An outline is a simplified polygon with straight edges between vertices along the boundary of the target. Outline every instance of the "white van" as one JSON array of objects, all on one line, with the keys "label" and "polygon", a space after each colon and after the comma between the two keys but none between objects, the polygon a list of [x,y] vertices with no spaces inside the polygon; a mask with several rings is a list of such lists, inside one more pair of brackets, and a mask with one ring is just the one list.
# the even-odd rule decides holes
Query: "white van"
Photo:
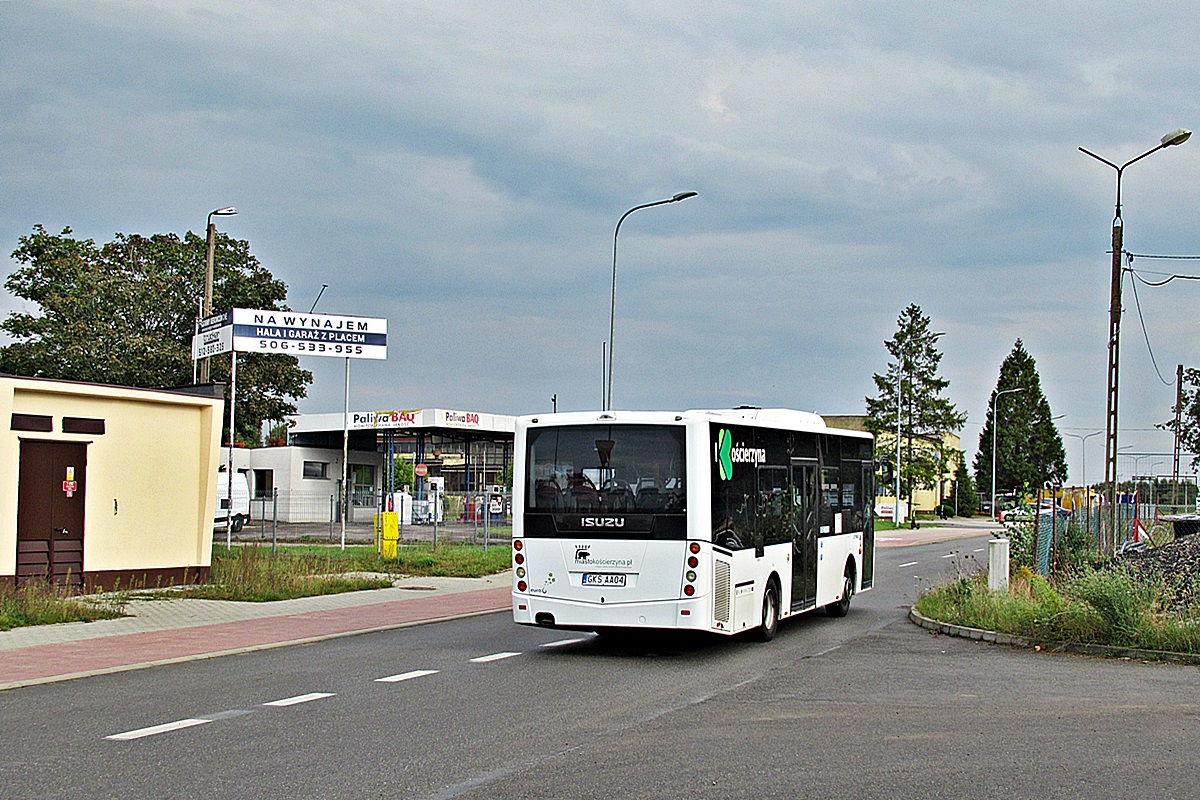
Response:
[{"label": "white van", "polygon": [[[232,532],[240,532],[250,517],[250,498],[246,473],[236,472],[233,477],[232,484],[232,515],[231,524]],[[223,466],[219,471],[217,485],[217,503],[214,529],[224,529],[227,517],[227,511],[230,507],[230,487],[226,470]]]}]

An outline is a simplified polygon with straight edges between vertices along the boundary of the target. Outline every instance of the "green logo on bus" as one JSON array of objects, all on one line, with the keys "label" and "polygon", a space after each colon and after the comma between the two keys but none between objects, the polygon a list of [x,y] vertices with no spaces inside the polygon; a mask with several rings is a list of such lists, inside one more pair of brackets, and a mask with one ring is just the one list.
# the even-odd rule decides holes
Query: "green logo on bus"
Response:
[{"label": "green logo on bus", "polygon": [[718,434],[717,452],[716,454],[719,467],[720,480],[731,480],[733,476],[732,443],[732,437],[728,429],[719,429]]}]

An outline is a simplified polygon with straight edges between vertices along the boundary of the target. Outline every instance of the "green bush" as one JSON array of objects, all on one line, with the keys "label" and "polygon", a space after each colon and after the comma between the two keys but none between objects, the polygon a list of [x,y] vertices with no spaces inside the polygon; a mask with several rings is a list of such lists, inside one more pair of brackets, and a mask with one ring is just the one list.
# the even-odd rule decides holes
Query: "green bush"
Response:
[{"label": "green bush", "polygon": [[1023,567],[1031,569],[1036,569],[1033,549],[1034,539],[1034,521],[1023,521],[1006,525],[1009,542],[1010,566],[1014,570]]}]

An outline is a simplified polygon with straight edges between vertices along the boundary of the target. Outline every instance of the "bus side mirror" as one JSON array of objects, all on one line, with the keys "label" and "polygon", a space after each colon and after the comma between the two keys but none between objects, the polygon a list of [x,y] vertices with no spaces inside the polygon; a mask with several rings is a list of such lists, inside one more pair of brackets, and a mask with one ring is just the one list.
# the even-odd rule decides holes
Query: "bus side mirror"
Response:
[{"label": "bus side mirror", "polygon": [[881,461],[877,463],[877,469],[878,481],[885,486],[894,482],[894,465],[889,461]]}]

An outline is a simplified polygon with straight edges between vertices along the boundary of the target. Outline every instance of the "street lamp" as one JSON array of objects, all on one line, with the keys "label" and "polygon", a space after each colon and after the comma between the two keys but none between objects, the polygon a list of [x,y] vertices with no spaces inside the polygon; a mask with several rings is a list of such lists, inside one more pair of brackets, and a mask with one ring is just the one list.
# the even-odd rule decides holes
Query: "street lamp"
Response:
[{"label": "street lamp", "polygon": [[[214,261],[214,248],[215,226],[212,220],[212,216],[229,216],[238,214],[236,207],[223,207],[208,213],[206,228],[206,268],[203,300],[201,316],[203,320],[212,314]],[[201,384],[209,383],[210,377],[210,358],[206,357],[200,361],[197,382]]]},{"label": "street lamp", "polygon": [[1084,435],[1067,433],[1068,436],[1081,440],[1081,458],[1082,482],[1084,490],[1084,494],[1085,524],[1088,531],[1091,531],[1090,521],[1091,517],[1090,489],[1087,482],[1086,463],[1086,440],[1092,437],[1103,433],[1103,431],[1095,431]]},{"label": "street lamp", "polygon": [[1000,396],[1004,394],[1025,391],[1027,387],[1018,387],[1011,389],[998,391],[992,398],[993,430],[992,476],[991,506],[993,522],[998,522],[998,512],[996,506],[996,468],[997,460],[996,456],[997,446],[998,419],[997,410],[997,402]]},{"label": "street lamp", "polygon": [[1153,153],[1170,146],[1182,144],[1190,137],[1191,131],[1180,128],[1165,134],[1158,145],[1121,165],[1108,160],[1082,147],[1077,148],[1082,152],[1116,170],[1116,200],[1112,231],[1112,254],[1110,300],[1110,324],[1109,328],[1106,415],[1106,448],[1105,481],[1109,483],[1111,499],[1111,518],[1110,541],[1115,543],[1117,519],[1117,491],[1116,484],[1117,461],[1119,349],[1122,279],[1121,259],[1123,252],[1123,224],[1121,216],[1121,179],[1125,168]]},{"label": "street lamp", "polygon": [[1086,440],[1092,437],[1103,433],[1103,431],[1095,431],[1084,435],[1069,433],[1065,435],[1081,440],[1081,459],[1082,483],[1086,489],[1087,484],[1086,461]]},{"label": "street lamp", "polygon": [[608,380],[607,393],[603,403],[603,410],[611,410],[612,404],[612,381],[614,356],[613,349],[613,343],[615,323],[615,297],[617,262],[617,244],[619,231],[622,223],[632,212],[651,207],[673,203],[697,196],[697,192],[687,191],[676,194],[670,198],[638,205],[625,212],[619,219],[614,232],[612,283],[612,295],[610,311],[610,334],[608,344]]}]

